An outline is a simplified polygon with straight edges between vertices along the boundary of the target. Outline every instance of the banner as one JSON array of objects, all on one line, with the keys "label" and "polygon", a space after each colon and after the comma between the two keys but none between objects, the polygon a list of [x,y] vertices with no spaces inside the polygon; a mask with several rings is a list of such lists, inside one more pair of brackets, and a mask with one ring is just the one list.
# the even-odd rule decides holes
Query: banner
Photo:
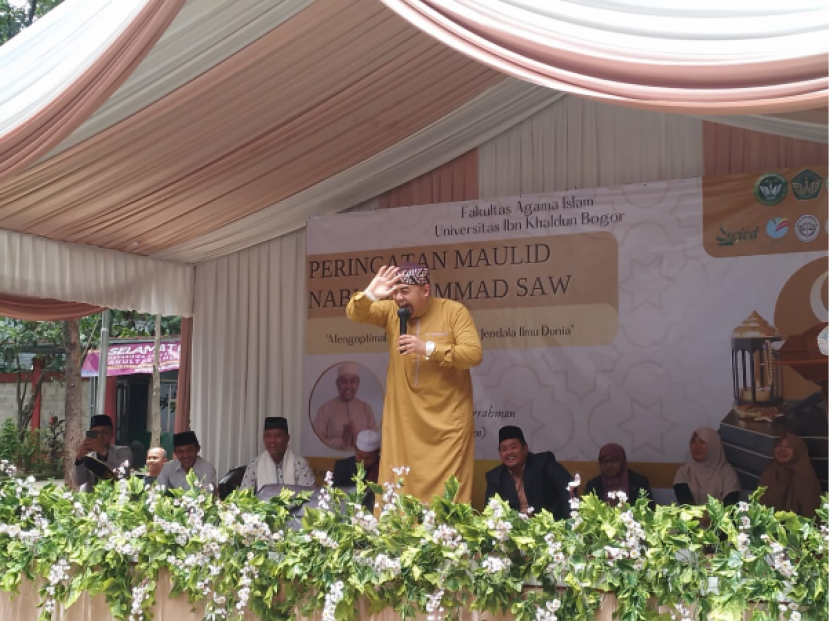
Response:
[{"label": "banner", "polygon": [[[553,450],[560,460],[595,461],[600,445],[619,442],[634,462],[680,463],[686,460],[690,435],[697,426],[717,427],[734,406],[732,332],[755,312],[785,338],[827,320],[827,166],[804,169],[686,180],[354,213],[312,218],[307,227],[307,309],[305,392],[308,398],[301,447],[305,456],[334,458],[352,454],[353,437],[362,427],[381,427],[389,345],[381,329],[348,321],[344,309],[353,292],[365,289],[380,266],[413,261],[430,267],[433,294],[461,301],[471,310],[484,347],[483,363],[473,370],[477,459],[498,460],[498,428],[508,423],[522,427],[533,451]],[[789,376],[784,383],[787,399],[798,399],[817,389]],[[342,377],[357,377],[349,386]]]},{"label": "banner", "polygon": [[[154,342],[138,342],[136,343],[111,345],[108,351],[107,376],[114,376],[136,374],[153,374]],[[178,370],[180,361],[180,342],[161,342],[159,355],[160,363],[160,372]],[[91,351],[86,355],[82,368],[82,377],[97,377],[99,367],[100,351]]]}]

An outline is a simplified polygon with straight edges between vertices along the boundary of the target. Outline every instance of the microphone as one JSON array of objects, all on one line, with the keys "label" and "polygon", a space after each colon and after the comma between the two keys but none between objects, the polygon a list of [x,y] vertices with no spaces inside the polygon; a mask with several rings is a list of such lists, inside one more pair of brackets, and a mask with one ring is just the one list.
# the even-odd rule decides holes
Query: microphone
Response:
[{"label": "microphone", "polygon": [[400,335],[404,335],[407,334],[407,322],[411,315],[411,310],[406,307],[400,307],[397,312],[400,322]]}]

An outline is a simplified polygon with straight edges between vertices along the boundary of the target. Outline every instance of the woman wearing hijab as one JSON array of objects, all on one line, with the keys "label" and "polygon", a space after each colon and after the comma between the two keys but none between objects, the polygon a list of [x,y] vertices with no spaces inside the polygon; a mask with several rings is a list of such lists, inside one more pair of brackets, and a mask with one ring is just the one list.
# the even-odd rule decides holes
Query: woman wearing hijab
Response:
[{"label": "woman wearing hijab", "polygon": [[774,459],[760,478],[759,486],[767,488],[760,500],[761,503],[774,508],[779,511],[787,511],[811,518],[815,516],[815,511],[820,505],[821,488],[815,471],[809,457],[806,445],[800,437],[790,433],[786,433],[775,442]]},{"label": "woman wearing hijab", "polygon": [[648,478],[628,469],[627,456],[624,448],[617,444],[611,443],[603,446],[600,450],[598,458],[601,474],[588,482],[584,494],[594,493],[600,499],[610,504],[617,504],[616,499],[609,498],[609,492],[624,492],[631,504],[641,497],[642,490],[648,499],[650,508],[654,508],[654,501]]},{"label": "woman wearing hijab", "polygon": [[705,505],[710,495],[728,505],[732,505],[738,503],[741,487],[737,475],[727,460],[719,435],[713,428],[701,427],[694,432],[689,443],[691,457],[677,472],[674,482],[674,489],[678,504],[695,505]]}]

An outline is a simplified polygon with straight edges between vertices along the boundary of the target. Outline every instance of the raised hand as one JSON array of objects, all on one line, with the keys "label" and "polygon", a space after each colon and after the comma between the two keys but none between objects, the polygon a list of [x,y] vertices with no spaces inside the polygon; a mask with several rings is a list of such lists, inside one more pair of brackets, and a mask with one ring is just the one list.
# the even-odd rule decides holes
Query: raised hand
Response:
[{"label": "raised hand", "polygon": [[397,285],[401,278],[398,267],[392,266],[382,266],[366,290],[379,299],[387,298],[394,292]]}]

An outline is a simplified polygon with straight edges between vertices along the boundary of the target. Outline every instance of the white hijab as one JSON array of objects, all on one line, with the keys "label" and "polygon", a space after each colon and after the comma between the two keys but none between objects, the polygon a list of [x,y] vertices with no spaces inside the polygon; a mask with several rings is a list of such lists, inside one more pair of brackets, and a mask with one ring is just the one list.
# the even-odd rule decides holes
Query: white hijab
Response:
[{"label": "white hijab", "polygon": [[702,505],[706,503],[709,495],[722,501],[730,493],[741,490],[740,482],[734,470],[728,462],[726,458],[720,437],[714,429],[702,427],[693,432],[692,438],[696,435],[707,444],[708,448],[704,461],[698,462],[692,457],[679,469],[674,480],[674,484],[688,484],[696,504]]}]

